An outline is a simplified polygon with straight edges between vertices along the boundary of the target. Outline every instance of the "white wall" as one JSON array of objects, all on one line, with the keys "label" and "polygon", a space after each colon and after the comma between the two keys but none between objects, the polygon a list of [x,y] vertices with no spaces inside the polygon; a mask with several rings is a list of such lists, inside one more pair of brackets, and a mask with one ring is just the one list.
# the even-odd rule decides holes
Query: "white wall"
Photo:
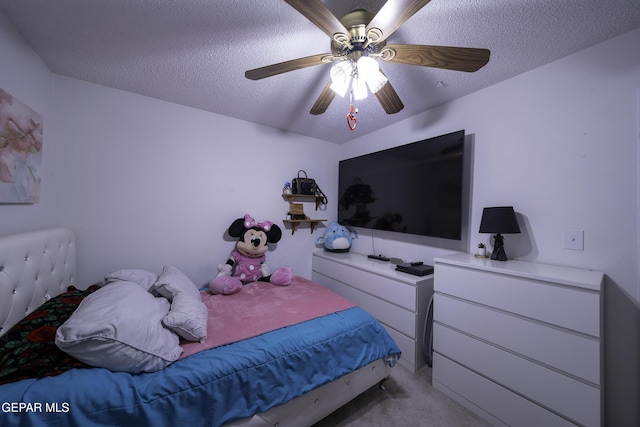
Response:
[{"label": "white wall", "polygon": [[[574,266],[603,271],[607,276],[605,285],[606,399],[607,426],[639,425],[640,373],[638,369],[640,357],[640,277],[638,271],[639,212],[638,151],[640,132],[639,90],[640,86],[640,29],[624,35],[484,90],[361,138],[341,147],[341,159],[462,129],[473,136],[474,158],[471,209],[471,250],[480,242],[490,243],[489,236],[477,233],[483,206],[514,205],[522,227],[522,234],[504,236],[508,256],[519,259]],[[447,252],[385,236],[374,237],[377,252],[410,260],[428,261]],[[563,250],[563,230],[584,230],[584,251]],[[372,239],[363,233],[353,246],[355,251],[371,253]]]},{"label": "white wall", "polygon": [[[73,228],[79,240],[79,283],[89,283],[98,279],[107,272],[119,268],[144,268],[157,272],[165,265],[176,265],[198,284],[205,284],[215,276],[217,264],[225,262],[234,246],[234,241],[225,241],[225,231],[233,220],[249,212],[258,220],[271,220],[283,229],[283,238],[266,258],[269,266],[291,265],[298,274],[310,275],[310,252],[315,249],[315,235],[303,227],[293,235],[282,222],[289,206],[281,196],[284,182],[292,179],[300,167],[319,181],[330,199],[335,198],[337,151],[334,144],[280,132],[266,127],[60,76],[54,76],[56,140],[58,149],[48,157],[57,167],[51,180],[51,191],[58,196],[54,214],[58,223]],[[325,212],[315,213],[310,203],[305,210],[311,217],[326,216]]]}]

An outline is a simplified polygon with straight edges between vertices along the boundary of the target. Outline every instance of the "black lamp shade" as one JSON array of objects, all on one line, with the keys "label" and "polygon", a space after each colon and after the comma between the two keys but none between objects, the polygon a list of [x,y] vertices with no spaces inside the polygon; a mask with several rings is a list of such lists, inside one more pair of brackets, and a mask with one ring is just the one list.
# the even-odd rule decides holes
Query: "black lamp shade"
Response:
[{"label": "black lamp shade", "polygon": [[504,249],[504,239],[502,234],[520,233],[520,229],[518,225],[513,207],[509,206],[503,207],[494,207],[484,208],[479,233],[490,233],[495,234],[494,239],[494,249],[491,256],[491,260],[507,261],[507,256]]},{"label": "black lamp shade", "polygon": [[479,232],[484,233],[509,234],[521,232],[517,221],[513,207],[509,206],[504,206],[502,207],[492,207],[484,208],[481,221]]}]

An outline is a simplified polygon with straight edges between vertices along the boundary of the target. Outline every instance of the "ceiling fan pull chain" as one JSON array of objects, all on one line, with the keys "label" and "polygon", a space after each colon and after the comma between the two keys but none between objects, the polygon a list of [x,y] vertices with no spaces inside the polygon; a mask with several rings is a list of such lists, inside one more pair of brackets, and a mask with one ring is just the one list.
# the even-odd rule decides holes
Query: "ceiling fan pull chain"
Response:
[{"label": "ceiling fan pull chain", "polygon": [[349,127],[351,131],[355,130],[357,124],[357,120],[354,114],[358,114],[358,109],[356,108],[354,104],[354,100],[353,91],[350,91],[350,107],[349,112],[346,117],[348,127]]},{"label": "ceiling fan pull chain", "polygon": [[356,129],[357,124],[357,120],[354,114],[357,114],[357,110],[354,105],[354,104],[351,103],[349,112],[346,117],[348,126],[352,131]]}]

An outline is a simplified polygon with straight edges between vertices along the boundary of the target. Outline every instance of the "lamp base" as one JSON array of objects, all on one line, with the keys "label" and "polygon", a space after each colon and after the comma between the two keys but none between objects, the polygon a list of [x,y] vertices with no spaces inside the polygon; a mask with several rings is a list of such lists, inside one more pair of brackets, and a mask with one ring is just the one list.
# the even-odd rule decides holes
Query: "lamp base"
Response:
[{"label": "lamp base", "polygon": [[502,235],[498,233],[494,237],[494,249],[491,256],[491,260],[507,261],[507,257],[504,248],[504,239]]}]

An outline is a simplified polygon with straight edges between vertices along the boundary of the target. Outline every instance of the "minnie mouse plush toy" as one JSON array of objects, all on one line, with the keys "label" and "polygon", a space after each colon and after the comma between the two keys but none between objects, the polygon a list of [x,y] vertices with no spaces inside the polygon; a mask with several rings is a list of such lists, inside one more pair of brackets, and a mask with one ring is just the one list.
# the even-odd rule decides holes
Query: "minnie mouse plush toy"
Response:
[{"label": "minnie mouse plush toy", "polygon": [[235,293],[242,289],[243,285],[251,282],[260,281],[270,282],[275,285],[284,286],[291,284],[293,273],[291,267],[280,267],[272,273],[265,262],[269,243],[276,243],[281,239],[282,233],[278,226],[269,221],[257,222],[248,214],[241,218],[236,219],[230,226],[228,230],[229,236],[239,238],[235,249],[226,263],[218,266],[219,274],[209,283],[209,290],[214,294],[222,294],[227,295]]}]

